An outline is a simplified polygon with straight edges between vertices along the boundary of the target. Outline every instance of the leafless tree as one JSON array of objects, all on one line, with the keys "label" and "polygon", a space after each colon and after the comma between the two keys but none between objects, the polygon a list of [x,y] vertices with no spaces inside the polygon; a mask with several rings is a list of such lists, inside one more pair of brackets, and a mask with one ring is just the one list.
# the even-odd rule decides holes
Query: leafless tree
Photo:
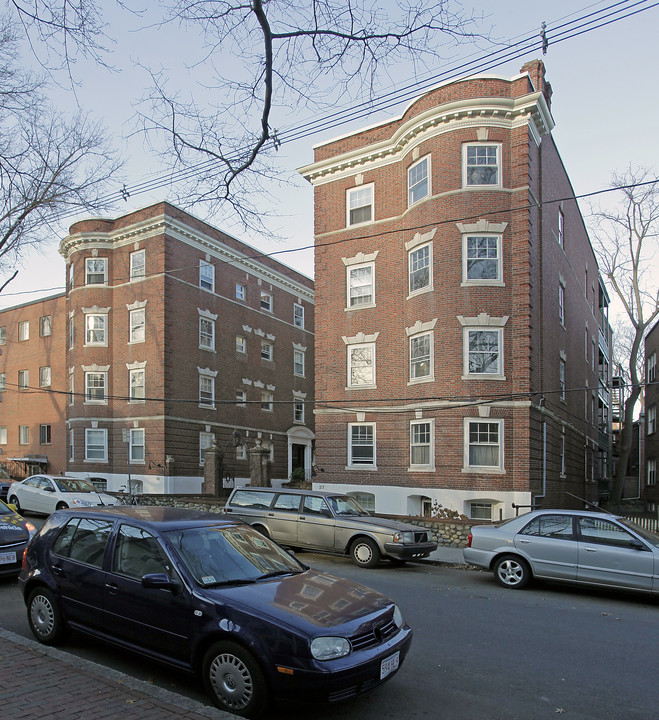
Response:
[{"label": "leafless tree", "polygon": [[[160,7],[149,6],[143,22],[173,26],[199,37],[198,57],[184,59],[188,72],[188,86],[176,89],[167,68],[149,69],[153,86],[139,105],[139,130],[146,133],[152,148],[164,156],[177,179],[178,196],[185,205],[204,202],[212,213],[230,208],[248,225],[252,225],[263,209],[259,202],[266,180],[281,176],[271,159],[287,136],[282,123],[298,122],[305,111],[309,118],[322,107],[332,108],[369,97],[382,73],[407,60],[413,77],[415,69],[436,63],[448,46],[473,39],[478,20],[455,0],[267,0],[161,0]],[[105,30],[99,10],[100,0],[12,0],[28,32],[57,53],[57,37],[61,48],[89,54],[101,53]],[[164,64],[177,62],[176,50],[163,47]]]},{"label": "leafless tree", "polygon": [[52,108],[45,95],[43,79],[24,70],[18,51],[18,32],[10,20],[0,18],[0,279],[0,293],[18,273],[16,266],[26,250],[61,234],[56,223],[63,214],[74,210],[97,211],[106,206],[102,194],[118,167],[101,127],[80,113],[68,117]]},{"label": "leafless tree", "polygon": [[627,348],[624,374],[627,388],[618,453],[618,463],[612,487],[611,500],[614,505],[620,504],[632,441],[635,406],[641,396],[644,382],[643,361],[643,339],[659,316],[659,281],[656,261],[659,239],[659,184],[655,171],[645,168],[635,170],[631,168],[624,172],[613,176],[612,186],[619,189],[619,203],[611,209],[598,209],[592,214],[594,243],[601,271],[622,307],[626,316],[627,332],[622,334]]}]

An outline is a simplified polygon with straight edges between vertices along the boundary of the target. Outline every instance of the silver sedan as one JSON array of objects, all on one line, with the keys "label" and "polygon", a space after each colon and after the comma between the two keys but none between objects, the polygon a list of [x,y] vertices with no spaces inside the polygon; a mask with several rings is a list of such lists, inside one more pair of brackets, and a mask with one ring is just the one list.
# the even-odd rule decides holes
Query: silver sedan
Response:
[{"label": "silver sedan", "polygon": [[33,475],[22,481],[12,483],[8,493],[8,502],[15,505],[18,511],[28,511],[49,514],[57,510],[74,507],[88,507],[120,504],[116,497],[98,491],[92,484],[85,480],[71,477],[46,475]]},{"label": "silver sedan", "polygon": [[473,527],[463,556],[466,562],[492,571],[499,584],[507,588],[523,588],[534,578],[539,578],[659,593],[659,534],[644,530],[626,519],[603,512],[556,510],[539,510],[497,524]]}]

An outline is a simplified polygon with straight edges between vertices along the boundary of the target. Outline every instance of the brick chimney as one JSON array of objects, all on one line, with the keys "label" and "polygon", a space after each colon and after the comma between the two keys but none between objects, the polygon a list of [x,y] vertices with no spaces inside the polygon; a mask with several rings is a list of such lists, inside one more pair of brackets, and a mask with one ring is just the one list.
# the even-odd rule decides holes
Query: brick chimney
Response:
[{"label": "brick chimney", "polygon": [[534,60],[528,62],[523,65],[520,71],[522,73],[528,73],[536,90],[542,92],[546,100],[548,108],[551,108],[551,103],[552,89],[550,84],[545,79],[545,68],[544,63],[540,60]]}]

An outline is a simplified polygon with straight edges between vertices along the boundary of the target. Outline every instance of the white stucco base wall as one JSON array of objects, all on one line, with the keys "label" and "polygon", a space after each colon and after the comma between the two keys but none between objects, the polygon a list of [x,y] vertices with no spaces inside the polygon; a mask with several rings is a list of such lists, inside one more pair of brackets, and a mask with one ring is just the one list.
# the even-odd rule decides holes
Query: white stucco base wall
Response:
[{"label": "white stucco base wall", "polygon": [[375,495],[375,512],[383,514],[418,516],[423,515],[423,504],[429,502],[431,506],[438,505],[471,518],[471,503],[491,504],[491,519],[495,521],[516,516],[513,504],[528,507],[531,503],[531,493],[524,492],[463,491],[459,490],[370,485],[356,485],[313,482],[314,490],[328,490],[346,494],[367,493]]}]

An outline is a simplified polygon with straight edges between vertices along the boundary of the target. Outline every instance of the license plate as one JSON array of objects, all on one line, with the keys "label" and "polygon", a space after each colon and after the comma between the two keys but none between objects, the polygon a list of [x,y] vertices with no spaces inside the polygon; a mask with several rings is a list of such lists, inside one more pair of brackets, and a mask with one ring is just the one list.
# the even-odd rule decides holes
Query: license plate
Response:
[{"label": "license plate", "polygon": [[16,552],[5,552],[0,554],[0,564],[11,564],[16,563]]},{"label": "license plate", "polygon": [[381,664],[380,675],[380,679],[383,679],[398,669],[399,665],[399,657],[400,653],[396,652],[395,654],[389,657],[382,660]]}]

